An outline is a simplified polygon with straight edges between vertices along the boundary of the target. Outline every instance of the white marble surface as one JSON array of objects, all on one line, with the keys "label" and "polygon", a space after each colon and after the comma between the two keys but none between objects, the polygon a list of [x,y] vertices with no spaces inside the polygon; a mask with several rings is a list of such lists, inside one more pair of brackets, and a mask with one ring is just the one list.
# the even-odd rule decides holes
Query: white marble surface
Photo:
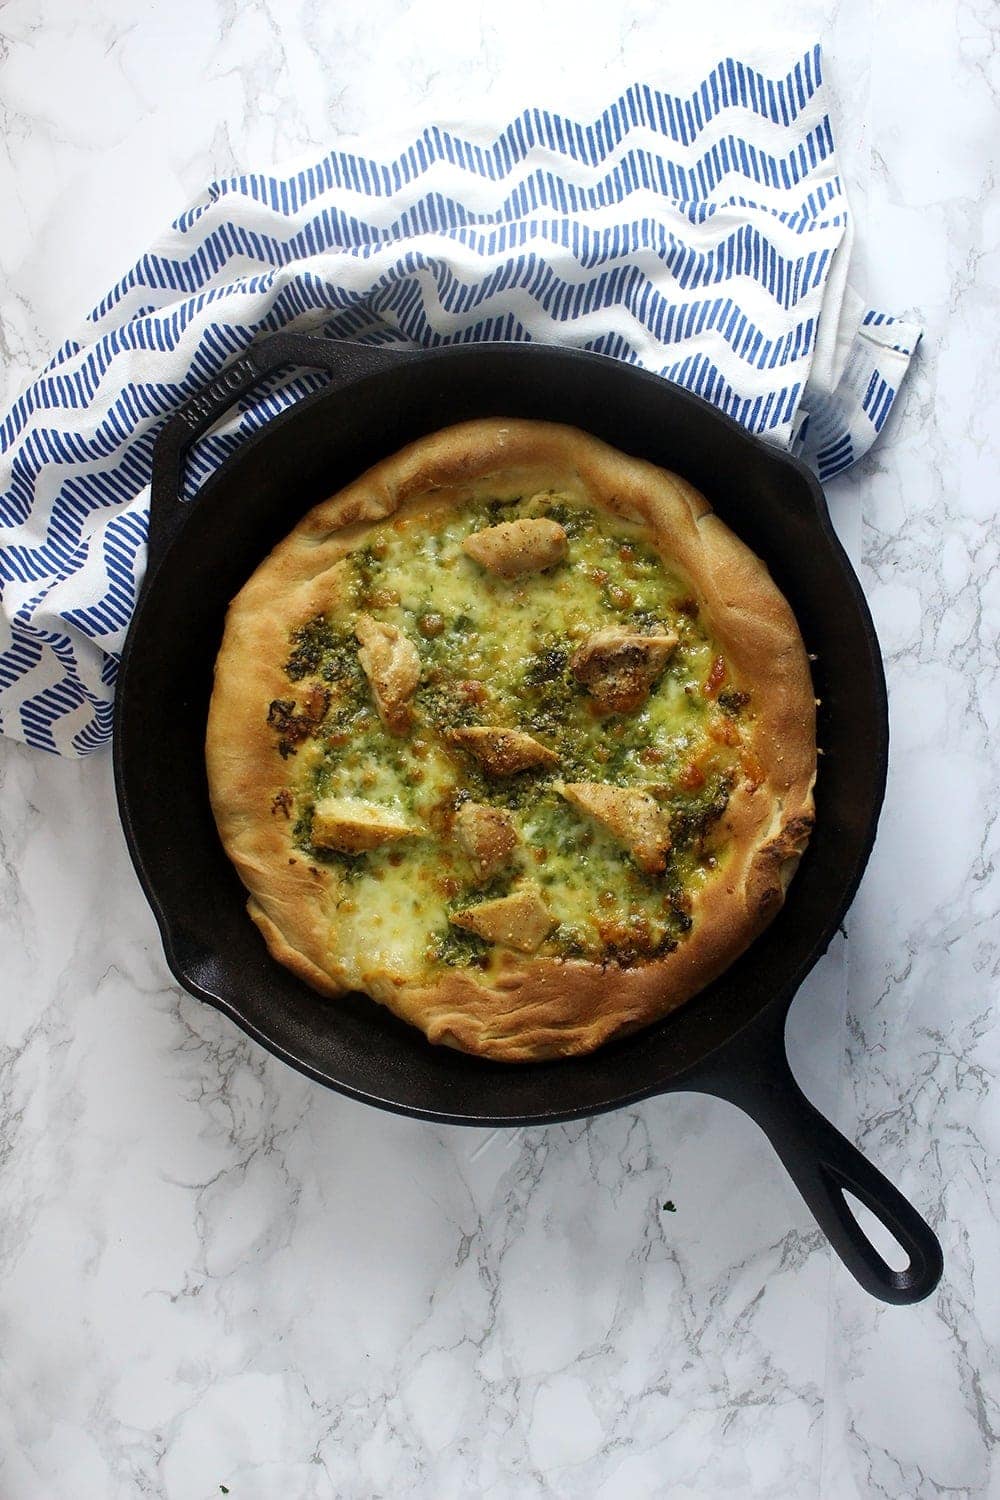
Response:
[{"label": "white marble surface", "polygon": [[501,1135],[429,1127],[367,1110],[308,1084],[172,985],[117,827],[107,756],[77,766],[0,743],[0,1493],[4,1500],[184,1500],[402,1496],[738,1497],[1000,1497],[1000,1322],[996,972],[997,717],[998,229],[998,13],[989,0],[725,5],[694,37],[691,7],[653,3],[445,4],[110,0],[12,0],[0,9],[0,400],[12,395],[116,274],[209,178],[422,114],[498,110],[520,90],[595,97],[616,69],[650,76],[677,48],[821,33],[840,110],[840,148],[862,231],[857,280],[878,305],[922,318],[928,334],[908,388],[871,462],[830,489],[838,526],[856,550],[887,654],[894,738],[885,820],[848,929],[792,1009],[789,1044],[802,1085],[916,1202],[942,1235],[947,1269],[939,1293],[918,1308],[890,1309],[868,1299],[833,1259],[763,1139],[734,1109],[698,1096],[661,1099],[591,1123]]}]

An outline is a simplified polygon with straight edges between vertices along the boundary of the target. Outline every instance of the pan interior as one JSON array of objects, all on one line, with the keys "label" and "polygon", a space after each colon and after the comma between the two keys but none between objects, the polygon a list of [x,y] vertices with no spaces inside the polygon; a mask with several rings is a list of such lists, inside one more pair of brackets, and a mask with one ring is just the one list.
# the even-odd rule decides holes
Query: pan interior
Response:
[{"label": "pan interior", "polygon": [[[445,349],[386,369],[342,390],[317,395],[267,429],[209,482],[146,584],[130,633],[119,679],[116,767],[121,811],[133,858],[159,922],[172,970],[185,988],[226,1010],[252,1035],[297,1067],[346,1093],[405,1112],[481,1124],[577,1117],[686,1082],[702,1061],[769,1005],[786,1005],[844,916],[870,849],[883,790],[886,749],[884,689],[877,646],[858,583],[832,532],[819,488],[804,468],[744,433],[703,403],[651,376],[609,360],[535,346]],[[272,960],[244,910],[245,893],[219,843],[208,803],[203,747],[212,672],[227,604],[272,545],[288,532],[305,510],[405,443],[451,423],[482,415],[534,417],[577,425],[621,449],[681,473],[704,492],[722,518],[764,559],[795,612],[814,663],[822,754],[815,833],[779,918],[729,972],[666,1020],[580,1060],[519,1066],[496,1064],[438,1047],[362,995],[327,1003]]]}]

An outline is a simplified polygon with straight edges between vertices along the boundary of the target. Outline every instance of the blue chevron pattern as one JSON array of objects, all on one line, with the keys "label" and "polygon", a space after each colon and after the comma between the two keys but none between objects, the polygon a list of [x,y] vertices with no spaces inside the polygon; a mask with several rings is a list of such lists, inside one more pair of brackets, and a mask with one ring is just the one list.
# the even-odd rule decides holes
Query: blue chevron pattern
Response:
[{"label": "blue chevron pattern", "polygon": [[[818,46],[796,63],[782,79],[770,79],[738,60],[725,59],[686,97],[656,91],[644,84],[635,84],[588,126],[539,109],[525,110],[486,147],[432,125],[391,162],[335,151],[305,171],[287,180],[260,175],[241,175],[210,187],[212,202],[229,190],[290,216],[331,188],[346,188],[368,197],[393,197],[440,159],[489,181],[503,181],[538,147],[554,151],[568,161],[600,166],[634,128],[641,127],[687,147],[726,109],[741,108],[775,124],[791,126],[815,95],[821,81]],[[175,227],[186,231],[205,208],[198,203],[177,219]],[[756,156],[756,146],[745,137],[733,137],[738,152]],[[820,122],[833,148],[826,115]]]},{"label": "blue chevron pattern", "polygon": [[[213,184],[115,284],[0,422],[0,730],[51,751],[80,756],[108,742],[119,655],[143,572],[151,453],[163,420],[260,336],[292,326],[370,343],[406,341],[421,346],[495,339],[561,342],[643,366],[700,394],[755,432],[800,449],[825,478],[860,458],[885,422],[919,332],[873,309],[862,318],[844,377],[832,390],[810,383],[815,353],[841,314],[842,291],[830,302],[831,265],[851,232],[826,105],[818,47],[772,78],[740,59],[724,58],[688,92],[668,92],[637,82],[588,122],[529,107],[495,134],[429,126],[386,154],[335,149],[300,171],[235,175]],[[270,383],[192,449],[184,482],[192,495],[251,432],[323,382],[308,374]]]}]

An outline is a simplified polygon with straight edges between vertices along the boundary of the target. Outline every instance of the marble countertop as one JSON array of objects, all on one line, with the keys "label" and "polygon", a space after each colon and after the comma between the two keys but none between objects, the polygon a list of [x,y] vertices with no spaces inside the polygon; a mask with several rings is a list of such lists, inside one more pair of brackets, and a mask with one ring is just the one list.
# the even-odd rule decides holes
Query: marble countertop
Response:
[{"label": "marble countertop", "polygon": [[[357,1497],[823,1497],[1000,1497],[1000,1212],[997,987],[997,474],[1000,469],[1000,375],[996,355],[1000,39],[997,12],[981,0],[767,4],[714,7],[710,52],[761,36],[820,35],[840,115],[838,142],[860,229],[855,282],[873,303],[923,322],[926,337],[902,398],[870,459],[829,488],[835,523],[858,561],[887,657],[893,739],[888,791],[877,846],[846,930],[793,1005],[788,1047],[802,1087],[918,1205],[942,1238],[947,1266],[938,1293],[916,1308],[889,1308],[866,1297],[836,1261],[761,1134],[733,1108],[703,1096],[672,1096],[584,1123],[498,1134],[430,1126],[375,1112],[309,1084],[172,984],[116,822],[109,756],[73,764],[0,742],[0,1492],[5,1500],[96,1500],[147,1495],[179,1500]],[[0,15],[0,405],[5,404],[119,271],[208,180],[237,166],[263,165],[420,112],[502,109],[513,92],[604,91],[612,68],[651,77],[691,19],[690,8],[644,1],[446,6],[439,0],[372,0],[325,8],[314,0],[100,0],[92,6],[10,0]]]}]

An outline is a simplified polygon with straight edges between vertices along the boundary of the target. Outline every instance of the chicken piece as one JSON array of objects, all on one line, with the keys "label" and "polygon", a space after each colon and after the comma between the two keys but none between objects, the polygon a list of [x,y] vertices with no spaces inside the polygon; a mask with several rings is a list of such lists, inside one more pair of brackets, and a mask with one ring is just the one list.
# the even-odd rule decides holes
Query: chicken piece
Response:
[{"label": "chicken piece", "polygon": [[543,570],[561,561],[567,554],[568,546],[566,534],[562,526],[546,518],[523,518],[510,522],[501,523],[471,534],[462,544],[462,550],[485,569],[498,576],[512,578]]},{"label": "chicken piece", "polygon": [[525,953],[535,952],[556,923],[538,886],[530,881],[504,897],[486,901],[451,915],[450,920],[454,925],[473,932],[489,942]]},{"label": "chicken piece", "polygon": [[448,731],[448,739],[473,755],[490,775],[507,776],[535,766],[552,766],[558,764],[558,755],[522,731],[485,726],[472,726]]},{"label": "chicken piece", "polygon": [[647,700],[652,684],[679,641],[677,635],[668,631],[655,635],[643,635],[612,627],[592,634],[573,652],[569,664],[572,673],[603,711],[611,713],[633,713]]},{"label": "chicken piece", "polygon": [[640,869],[649,874],[661,873],[665,867],[666,854],[670,847],[669,816],[646,792],[636,788],[620,788],[593,782],[557,785],[557,789],[565,799],[606,828],[617,840],[628,848]]},{"label": "chicken piece", "polygon": [[355,627],[355,634],[360,644],[358,659],[369,683],[379,716],[387,729],[394,734],[404,734],[410,725],[409,701],[419,681],[421,668],[419,655],[413,643],[396,627],[376,620],[366,613],[358,617]]},{"label": "chicken piece", "polygon": [[503,810],[472,801],[463,803],[455,818],[455,832],[459,843],[472,862],[480,881],[485,882],[510,862],[510,858],[518,844],[517,830],[509,814]]},{"label": "chicken piece", "polygon": [[420,831],[395,813],[359,799],[347,798],[328,798],[316,805],[312,823],[311,840],[317,847],[349,853],[357,853],[372,850],[386,843],[417,835]]}]

